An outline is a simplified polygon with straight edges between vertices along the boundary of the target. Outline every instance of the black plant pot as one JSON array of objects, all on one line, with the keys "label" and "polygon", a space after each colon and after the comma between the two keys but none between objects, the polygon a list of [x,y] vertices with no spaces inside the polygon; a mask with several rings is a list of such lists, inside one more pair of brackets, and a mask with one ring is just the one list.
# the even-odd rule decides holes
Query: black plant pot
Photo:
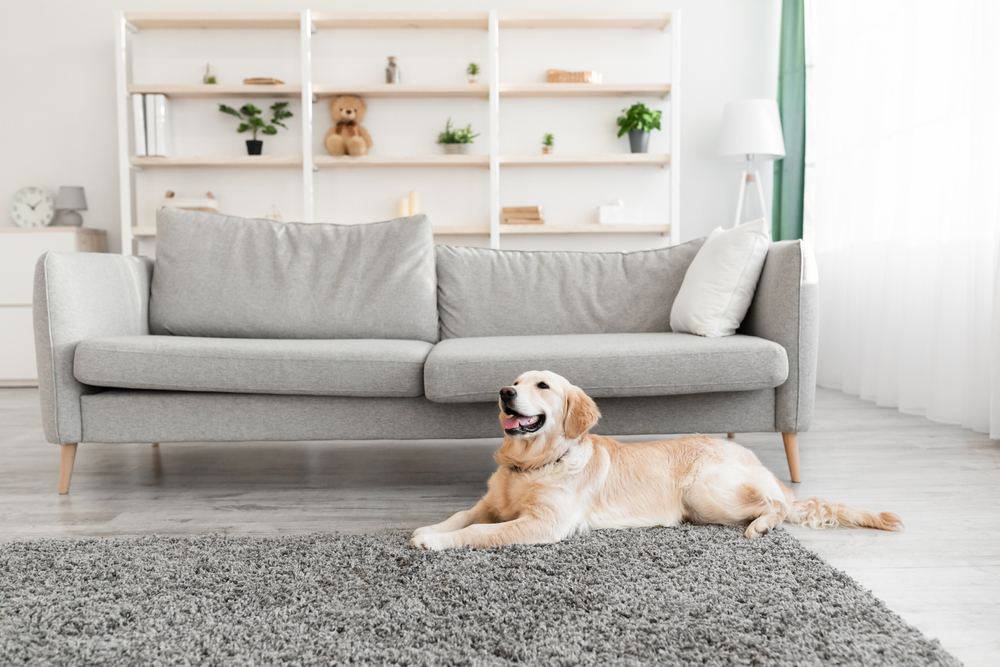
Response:
[{"label": "black plant pot", "polygon": [[246,143],[248,155],[261,155],[263,143],[261,140],[247,140]]},{"label": "black plant pot", "polygon": [[639,130],[629,130],[629,140],[632,153],[648,153],[648,147],[650,135],[651,133]]}]

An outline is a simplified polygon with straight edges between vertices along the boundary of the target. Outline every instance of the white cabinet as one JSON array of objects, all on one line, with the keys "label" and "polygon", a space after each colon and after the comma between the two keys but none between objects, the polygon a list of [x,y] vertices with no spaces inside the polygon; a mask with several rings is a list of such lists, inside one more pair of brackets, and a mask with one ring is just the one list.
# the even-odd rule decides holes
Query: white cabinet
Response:
[{"label": "white cabinet", "polygon": [[53,227],[34,229],[0,228],[0,386],[37,386],[32,315],[32,299],[34,270],[38,257],[47,252],[107,252],[106,231],[87,228]]}]

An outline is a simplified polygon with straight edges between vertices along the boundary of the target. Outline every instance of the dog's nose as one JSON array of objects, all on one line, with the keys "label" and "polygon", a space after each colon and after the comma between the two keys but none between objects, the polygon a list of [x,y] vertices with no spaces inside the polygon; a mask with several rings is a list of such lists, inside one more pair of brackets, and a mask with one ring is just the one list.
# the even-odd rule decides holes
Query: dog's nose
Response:
[{"label": "dog's nose", "polygon": [[510,400],[516,397],[517,393],[516,388],[509,386],[501,389],[500,394],[501,398],[505,400]]}]

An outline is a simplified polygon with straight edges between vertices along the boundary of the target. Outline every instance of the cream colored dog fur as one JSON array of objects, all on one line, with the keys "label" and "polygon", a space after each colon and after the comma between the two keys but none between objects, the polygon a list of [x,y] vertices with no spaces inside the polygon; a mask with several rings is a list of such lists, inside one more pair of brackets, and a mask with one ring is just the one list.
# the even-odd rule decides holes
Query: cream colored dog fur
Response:
[{"label": "cream colored dog fur", "polygon": [[500,409],[505,438],[495,457],[499,467],[489,480],[488,492],[472,509],[458,513],[441,523],[415,530],[410,544],[433,551],[463,546],[490,547],[504,544],[555,542],[573,534],[595,529],[678,525],[682,523],[748,524],[744,535],[749,538],[761,536],[785,521],[818,530],[840,526],[897,530],[903,526],[897,515],[858,510],[816,498],[798,500],[749,450],[731,441],[700,435],[650,443],[626,444],[588,433],[601,416],[593,400],[561,376],[547,371],[523,373],[512,385],[501,390]]}]

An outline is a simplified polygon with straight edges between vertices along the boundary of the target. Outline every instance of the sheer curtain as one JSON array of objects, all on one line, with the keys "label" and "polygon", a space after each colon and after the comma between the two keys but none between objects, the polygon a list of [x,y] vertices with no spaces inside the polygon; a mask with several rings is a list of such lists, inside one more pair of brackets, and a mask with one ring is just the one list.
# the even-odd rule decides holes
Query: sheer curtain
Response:
[{"label": "sheer curtain", "polygon": [[1000,436],[1000,278],[997,274],[1000,208],[1000,3],[995,0],[906,1],[806,0],[807,132],[804,235],[815,251],[820,272],[821,312],[818,383],[906,412]]}]

